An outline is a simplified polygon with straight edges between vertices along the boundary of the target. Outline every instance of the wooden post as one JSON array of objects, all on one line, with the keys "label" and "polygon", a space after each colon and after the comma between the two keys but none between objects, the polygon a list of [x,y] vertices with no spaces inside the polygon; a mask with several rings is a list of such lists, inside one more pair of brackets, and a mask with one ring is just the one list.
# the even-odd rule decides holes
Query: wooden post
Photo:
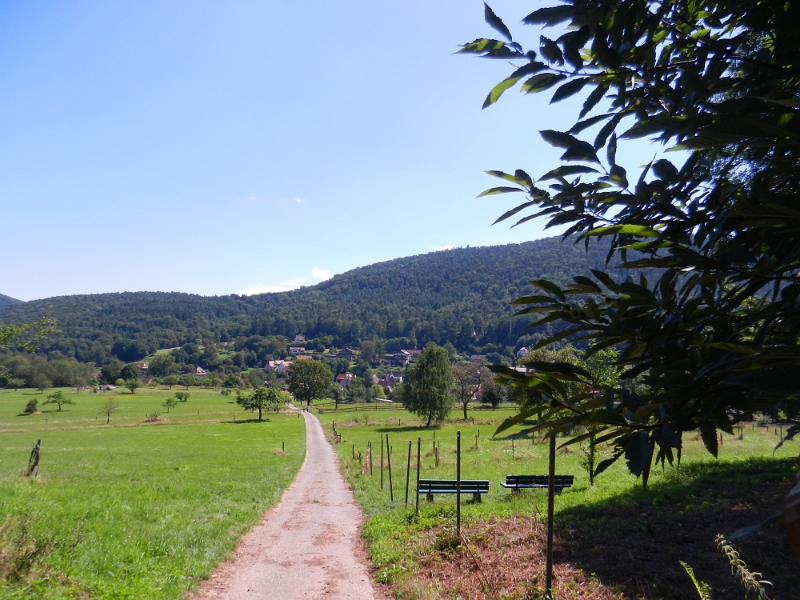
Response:
[{"label": "wooden post", "polygon": [[416,481],[416,499],[415,506],[416,514],[420,513],[419,512],[419,490],[420,468],[421,442],[421,437],[418,437],[417,458]]},{"label": "wooden post", "polygon": [[479,450],[478,439],[478,435],[476,435],[475,441],[476,439],[475,445],[475,449],[476,451]]},{"label": "wooden post", "polygon": [[355,459],[355,448],[353,443],[352,448],[352,458]]},{"label": "wooden post", "polygon": [[409,439],[408,446],[407,471],[406,477],[405,496],[405,504],[407,507],[408,501],[409,488],[410,478],[410,469],[411,459],[412,443]]},{"label": "wooden post", "polygon": [[457,528],[457,533],[460,537],[461,510],[460,509],[461,485],[460,476],[461,478],[461,463],[460,459],[461,443],[461,434],[459,430],[457,433],[457,456],[456,489],[457,504],[456,508]]},{"label": "wooden post", "polygon": [[285,442],[282,441],[282,452],[285,451]]},{"label": "wooden post", "polygon": [[393,489],[392,484],[391,461],[391,448],[389,444],[388,434],[386,434],[387,461],[388,471],[389,485],[390,497],[390,501],[393,502]]},{"label": "wooden post", "polygon": [[372,457],[371,442],[372,441],[368,442],[369,454],[369,465],[370,477],[374,476],[373,475],[373,464]]},{"label": "wooden post", "polygon": [[547,598],[551,598],[553,549],[553,534],[555,483],[555,465],[556,443],[555,435],[551,435],[550,440],[549,468],[548,491],[548,511],[547,534],[546,557],[546,573],[545,592]]},{"label": "wooden post", "polygon": [[26,472],[26,476],[30,476],[33,475],[34,477],[38,476],[38,468],[40,459],[41,449],[41,441],[43,440],[39,439],[34,447],[31,452],[29,459],[29,464]]},{"label": "wooden post", "polygon": [[384,455],[384,443],[382,435],[380,439],[381,440],[380,461],[380,490],[384,489],[383,488],[383,477]]}]

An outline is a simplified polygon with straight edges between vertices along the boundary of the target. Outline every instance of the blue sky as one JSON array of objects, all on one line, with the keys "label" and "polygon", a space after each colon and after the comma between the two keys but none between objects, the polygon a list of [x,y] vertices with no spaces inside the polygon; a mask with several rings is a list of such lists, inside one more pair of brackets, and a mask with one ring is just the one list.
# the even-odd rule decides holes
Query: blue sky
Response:
[{"label": "blue sky", "polygon": [[[180,291],[206,295],[279,290],[312,283],[359,266],[447,247],[492,245],[524,241],[544,236],[540,223],[513,229],[489,225],[521,196],[476,199],[477,194],[496,183],[483,170],[524,168],[536,175],[556,165],[558,154],[539,138],[538,129],[568,127],[576,113],[575,105],[548,106],[549,98],[508,93],[498,105],[481,112],[482,102],[491,87],[511,72],[508,63],[453,55],[459,44],[494,33],[483,20],[483,2],[470,0],[302,2],[169,0],[124,2],[107,0],[79,2],[4,2],[0,7],[0,189],[3,229],[0,238],[0,292],[23,300],[70,294],[129,291]],[[516,24],[540,3],[507,1],[490,3],[525,46],[535,47],[539,32]]]}]

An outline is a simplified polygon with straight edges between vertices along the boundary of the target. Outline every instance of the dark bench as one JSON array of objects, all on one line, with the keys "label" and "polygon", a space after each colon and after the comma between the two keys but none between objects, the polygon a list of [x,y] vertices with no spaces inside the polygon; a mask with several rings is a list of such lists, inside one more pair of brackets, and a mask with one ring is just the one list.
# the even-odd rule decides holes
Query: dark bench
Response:
[{"label": "dark bench", "polygon": [[[457,494],[457,480],[420,479],[418,482],[417,493],[426,494],[427,500],[432,503],[434,494]],[[489,485],[489,480],[460,480],[460,492],[463,494],[472,494],[475,501],[480,503],[482,494],[488,493]]]},{"label": "dark bench", "polygon": [[[505,483],[499,483],[502,487],[511,489],[517,491],[521,489],[542,488],[548,489],[549,485],[549,476],[545,475],[507,475]],[[554,479],[554,487],[557,492],[574,485],[574,475],[557,475]]]}]

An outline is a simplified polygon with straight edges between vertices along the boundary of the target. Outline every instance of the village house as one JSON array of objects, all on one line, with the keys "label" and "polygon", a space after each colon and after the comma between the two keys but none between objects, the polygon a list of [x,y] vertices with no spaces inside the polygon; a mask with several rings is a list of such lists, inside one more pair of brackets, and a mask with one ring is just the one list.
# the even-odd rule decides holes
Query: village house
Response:
[{"label": "village house", "polygon": [[143,363],[137,363],[136,366],[139,369],[140,373],[144,375],[148,373],[149,368],[147,364]]},{"label": "village house", "polygon": [[281,374],[285,373],[289,371],[292,363],[291,361],[279,360],[271,360],[266,363],[264,367],[264,371],[268,373],[270,372],[274,372],[277,374]]},{"label": "village house", "polygon": [[205,377],[207,376],[207,372],[202,368],[198,366],[194,369],[193,374],[194,376],[199,377]]},{"label": "village house", "polygon": [[293,341],[296,343],[301,343],[306,341],[306,339],[304,335],[297,334],[299,335],[296,335]]},{"label": "village house", "polygon": [[293,346],[294,347],[289,347],[289,353],[292,355],[304,354],[307,350],[303,347],[299,347]]}]

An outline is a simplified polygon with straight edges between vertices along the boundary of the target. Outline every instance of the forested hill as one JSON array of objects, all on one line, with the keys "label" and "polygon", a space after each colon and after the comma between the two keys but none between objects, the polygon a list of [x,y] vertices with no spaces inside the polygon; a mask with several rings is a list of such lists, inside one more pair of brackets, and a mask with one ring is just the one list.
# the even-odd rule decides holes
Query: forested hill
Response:
[{"label": "forested hill", "polygon": [[527,280],[544,277],[561,283],[604,264],[606,245],[593,245],[587,253],[583,245],[551,238],[526,243],[490,247],[462,248],[391,260],[346,272],[318,285],[288,292],[248,296],[205,297],[179,293],[143,292],[66,296],[0,306],[0,322],[30,322],[48,313],[58,321],[58,331],[40,344],[44,352],[58,351],[81,361],[103,364],[115,356],[129,362],[155,350],[204,340],[229,341],[242,337],[280,335],[293,339],[298,333],[340,348],[367,339],[383,339],[388,347],[421,347],[430,340],[442,344],[450,340],[460,351],[509,354],[531,338],[519,340],[528,321],[513,317],[512,299],[532,291]]},{"label": "forested hill", "polygon": [[18,303],[22,302],[21,301],[2,294],[0,294],[0,308],[1,308],[7,305]]}]

